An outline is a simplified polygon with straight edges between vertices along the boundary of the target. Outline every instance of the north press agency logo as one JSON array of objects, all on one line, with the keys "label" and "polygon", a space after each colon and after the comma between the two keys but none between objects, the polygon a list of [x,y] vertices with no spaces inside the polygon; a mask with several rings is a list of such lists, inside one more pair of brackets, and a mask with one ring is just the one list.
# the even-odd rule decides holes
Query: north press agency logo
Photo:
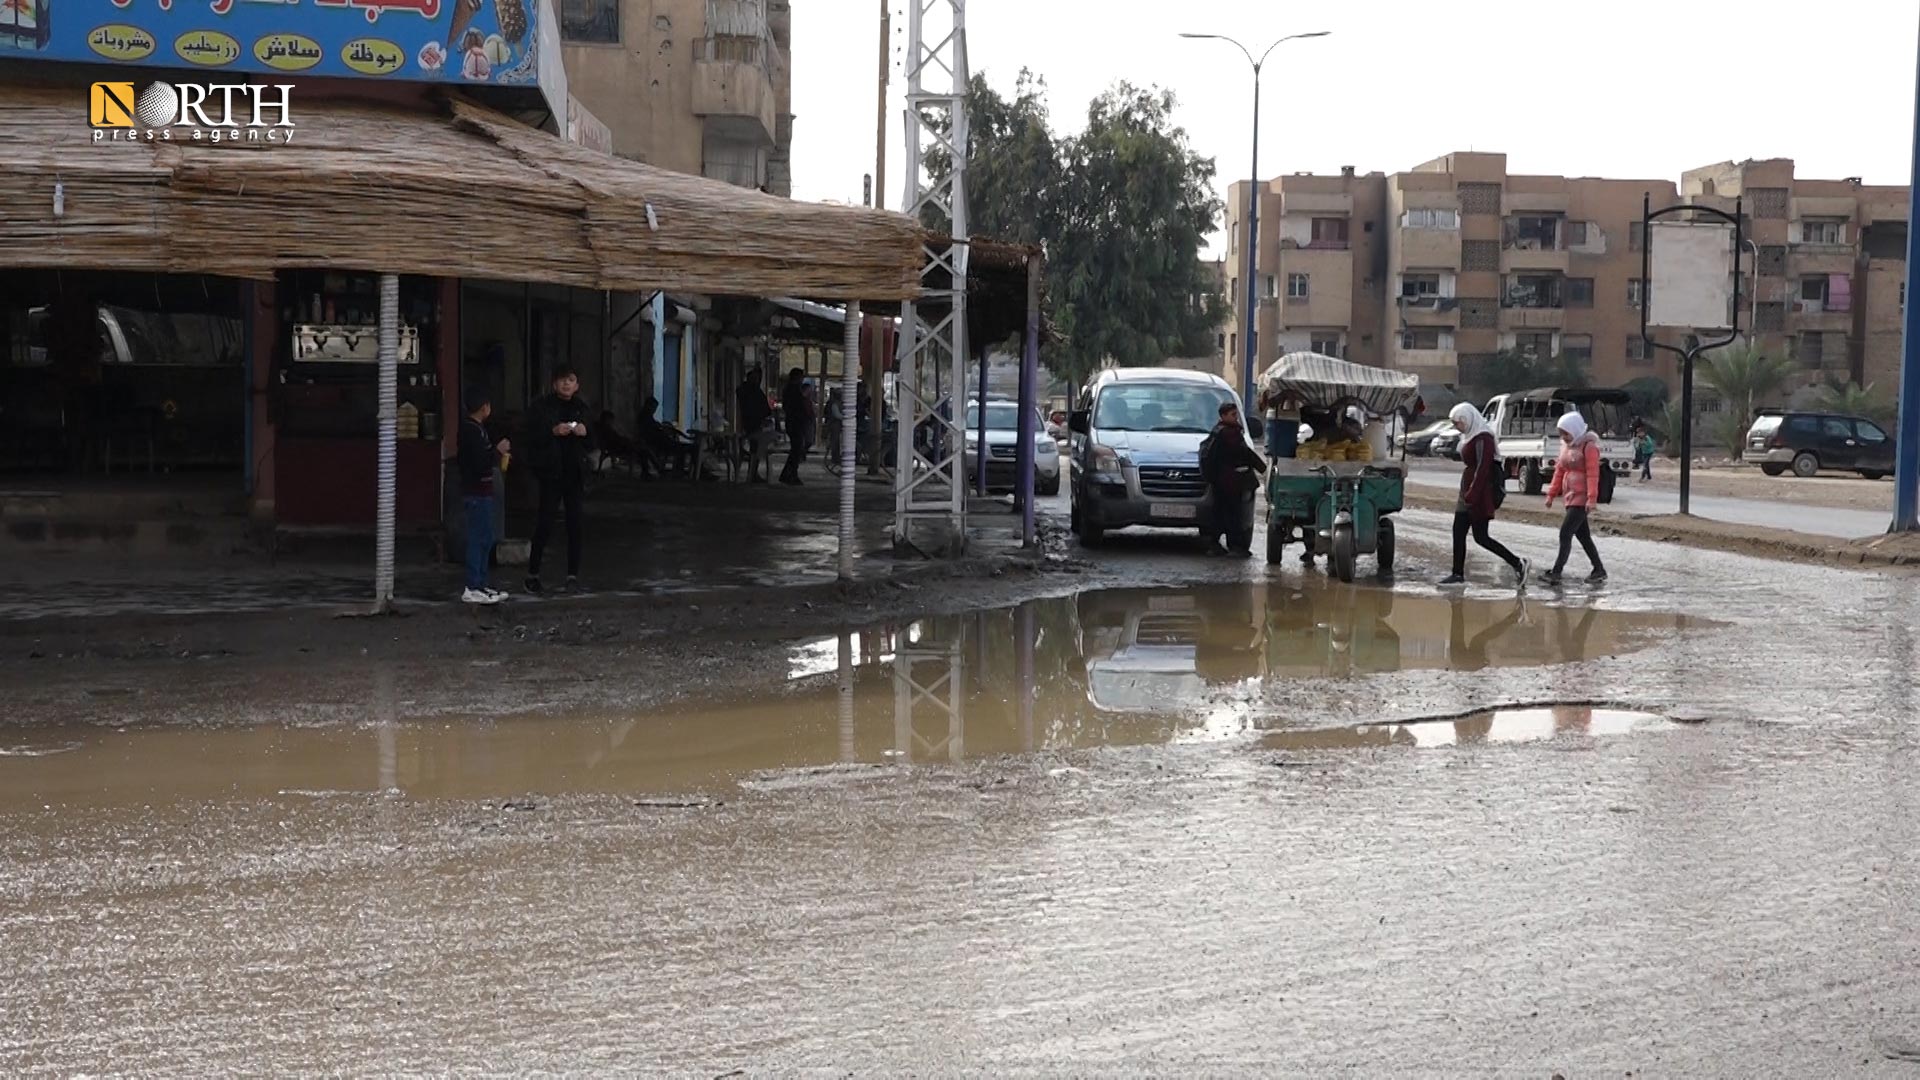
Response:
[{"label": "north press agency logo", "polygon": [[137,90],[133,82],[98,82],[91,85],[90,116],[94,143],[168,141],[290,143],[294,135],[290,84],[213,84],[154,82]]}]

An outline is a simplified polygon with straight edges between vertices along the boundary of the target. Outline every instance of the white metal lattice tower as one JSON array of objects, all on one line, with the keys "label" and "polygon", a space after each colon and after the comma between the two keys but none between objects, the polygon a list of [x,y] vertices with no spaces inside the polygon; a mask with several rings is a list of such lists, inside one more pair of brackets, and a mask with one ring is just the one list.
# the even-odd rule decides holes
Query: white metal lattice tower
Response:
[{"label": "white metal lattice tower", "polygon": [[[930,207],[936,218],[948,221],[955,243],[945,250],[927,247],[922,272],[922,299],[903,305],[897,357],[896,404],[898,424],[894,540],[897,547],[916,547],[915,524],[943,524],[949,554],[964,550],[967,487],[964,472],[967,345],[966,288],[969,259],[966,184],[968,129],[966,100],[969,78],[965,31],[965,0],[908,0],[905,212],[919,221]],[[930,152],[952,163],[943,177],[930,177],[924,169]]]},{"label": "white metal lattice tower", "polygon": [[904,762],[945,760],[957,764],[965,759],[964,709],[965,670],[964,647],[964,621],[952,617],[915,622],[900,633],[894,647],[895,751]]}]

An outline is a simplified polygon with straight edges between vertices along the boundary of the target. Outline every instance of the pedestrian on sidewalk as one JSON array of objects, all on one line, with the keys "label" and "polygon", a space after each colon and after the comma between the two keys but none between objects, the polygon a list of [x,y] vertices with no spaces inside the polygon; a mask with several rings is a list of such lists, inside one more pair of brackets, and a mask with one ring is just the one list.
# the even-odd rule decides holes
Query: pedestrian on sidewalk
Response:
[{"label": "pedestrian on sidewalk", "polygon": [[456,461],[461,480],[466,541],[464,604],[495,605],[507,599],[508,593],[489,588],[489,574],[495,538],[493,531],[494,479],[496,469],[511,451],[510,440],[492,441],[486,429],[492,411],[490,397],[482,386],[468,387],[464,401],[466,413],[458,432]]},{"label": "pedestrian on sidewalk", "polygon": [[1531,566],[1489,535],[1489,526],[1505,496],[1505,473],[1498,454],[1497,440],[1482,414],[1474,405],[1462,402],[1451,411],[1450,420],[1461,433],[1459,451],[1463,466],[1460,492],[1453,523],[1453,550],[1452,573],[1440,583],[1449,586],[1465,584],[1466,541],[1470,533],[1477,544],[1503,560],[1513,571],[1519,588],[1524,589]]},{"label": "pedestrian on sidewalk", "polygon": [[544,591],[541,574],[545,549],[550,538],[556,513],[564,507],[567,536],[567,577],[562,591],[576,591],[583,553],[583,508],[586,455],[591,446],[589,407],[578,395],[579,379],[573,367],[563,364],[552,370],[550,394],[535,402],[528,414],[528,461],[539,483],[538,513],[532,538],[526,587],[534,595]]},{"label": "pedestrian on sidewalk", "polygon": [[788,486],[802,486],[799,471],[813,442],[814,418],[804,369],[797,367],[790,370],[782,395],[782,407],[789,444],[789,453],[780,478],[781,483]]},{"label": "pedestrian on sidewalk", "polygon": [[1652,480],[1651,464],[1656,452],[1655,442],[1650,432],[1642,425],[1635,425],[1635,448],[1637,463],[1640,467],[1640,479],[1643,483]]},{"label": "pedestrian on sidewalk", "polygon": [[770,474],[769,433],[773,415],[764,386],[762,368],[755,366],[747,371],[743,381],[736,390],[736,406],[739,414],[740,434],[744,440],[749,462],[750,483],[766,483],[770,477],[763,475],[763,464]]},{"label": "pedestrian on sidewalk", "polygon": [[1558,555],[1554,566],[1542,576],[1548,584],[1558,584],[1570,555],[1572,541],[1577,539],[1592,567],[1587,581],[1597,584],[1606,581],[1608,576],[1591,535],[1589,519],[1590,508],[1599,502],[1602,463],[1597,436],[1589,430],[1587,422],[1576,410],[1563,414],[1557,424],[1562,445],[1544,503],[1550,511],[1557,497],[1564,494],[1566,509],[1560,529]]},{"label": "pedestrian on sidewalk", "polygon": [[[1214,532],[1226,546],[1224,553],[1241,558],[1251,557],[1252,532],[1245,522],[1247,504],[1253,500],[1257,485],[1256,474],[1267,472],[1267,462],[1248,444],[1239,407],[1231,401],[1219,405],[1217,424],[1201,448],[1202,468],[1211,491]],[[1215,556],[1224,552],[1210,539],[1205,554]]]}]

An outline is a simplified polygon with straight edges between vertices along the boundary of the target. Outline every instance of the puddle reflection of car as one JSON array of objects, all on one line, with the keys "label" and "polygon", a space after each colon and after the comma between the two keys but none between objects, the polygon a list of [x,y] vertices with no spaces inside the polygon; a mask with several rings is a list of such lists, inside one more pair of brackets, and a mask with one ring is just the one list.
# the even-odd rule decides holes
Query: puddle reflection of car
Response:
[{"label": "puddle reflection of car", "polygon": [[1260,629],[1254,620],[1253,590],[1247,586],[1170,592],[1151,590],[1112,590],[1083,594],[1078,605],[1089,700],[1098,710],[1114,712],[1169,713],[1205,701],[1209,687],[1258,676]]}]

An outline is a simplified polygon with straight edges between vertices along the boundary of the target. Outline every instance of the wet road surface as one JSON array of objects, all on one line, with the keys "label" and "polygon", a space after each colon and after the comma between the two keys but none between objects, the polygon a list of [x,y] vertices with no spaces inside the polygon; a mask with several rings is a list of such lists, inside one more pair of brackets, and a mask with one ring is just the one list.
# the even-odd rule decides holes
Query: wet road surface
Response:
[{"label": "wet road surface", "polygon": [[[1115,590],[849,634],[798,642],[767,658],[782,685],[721,689],[685,707],[623,708],[623,685],[656,673],[596,670],[586,650],[571,681],[482,659],[458,674],[375,664],[260,681],[241,696],[219,676],[196,688],[34,686],[0,735],[0,968],[0,1073],[667,1072],[672,1074],[1190,1072],[1643,1075],[1913,1075],[1882,1050],[1920,1034],[1920,871],[1916,869],[1916,579],[1793,567],[1671,546],[1608,540],[1613,585],[1516,596],[1482,557],[1463,596],[1435,592],[1445,519],[1406,514],[1399,581],[1342,588],[1296,566],[1209,568],[1246,577],[1192,588]],[[1101,559],[1159,564],[1187,556],[1161,537],[1119,537]],[[460,679],[483,681],[523,708],[477,713],[457,706]],[[1523,555],[1547,557],[1547,530],[1501,527]],[[236,728],[254,709],[281,722]]]},{"label": "wet road surface", "polygon": [[[1708,495],[1695,492],[1690,501],[1692,515],[1733,524],[1772,528],[1843,539],[1854,539],[1886,533],[1891,520],[1891,511],[1830,507],[1816,507],[1762,499]],[[1666,515],[1679,513],[1677,490],[1661,487],[1640,487],[1624,481],[1617,486],[1610,511],[1630,515]],[[1421,462],[1409,471],[1408,482],[1432,489],[1458,489],[1459,466],[1434,462]]]}]

